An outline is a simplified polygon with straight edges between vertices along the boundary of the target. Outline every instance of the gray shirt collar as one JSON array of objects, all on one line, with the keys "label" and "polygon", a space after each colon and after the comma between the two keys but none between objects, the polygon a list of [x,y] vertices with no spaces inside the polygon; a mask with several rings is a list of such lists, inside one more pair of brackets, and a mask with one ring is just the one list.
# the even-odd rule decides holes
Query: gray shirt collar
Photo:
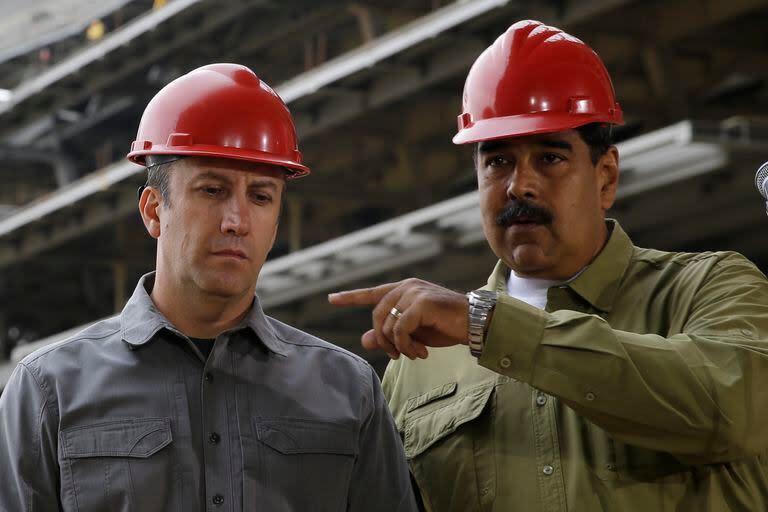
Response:
[{"label": "gray shirt collar", "polygon": [[[140,279],[131,297],[120,314],[120,321],[123,341],[134,347],[141,346],[153,340],[158,332],[164,328],[180,336],[185,337],[156,307],[149,294],[154,282],[155,272],[149,272]],[[258,338],[268,350],[286,357],[287,352],[283,342],[276,335],[261,307],[257,296],[255,297],[251,309],[244,319],[235,327],[229,331],[233,332],[248,329]]]}]

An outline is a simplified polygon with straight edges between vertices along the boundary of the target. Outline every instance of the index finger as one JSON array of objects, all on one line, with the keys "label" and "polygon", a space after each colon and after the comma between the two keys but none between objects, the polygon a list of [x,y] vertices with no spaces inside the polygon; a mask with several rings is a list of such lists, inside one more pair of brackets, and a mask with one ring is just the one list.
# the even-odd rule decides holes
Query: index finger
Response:
[{"label": "index finger", "polygon": [[355,289],[351,290],[337,292],[328,294],[328,299],[329,303],[339,306],[356,305],[375,305],[388,293],[399,285],[399,283],[387,283],[375,287]]}]

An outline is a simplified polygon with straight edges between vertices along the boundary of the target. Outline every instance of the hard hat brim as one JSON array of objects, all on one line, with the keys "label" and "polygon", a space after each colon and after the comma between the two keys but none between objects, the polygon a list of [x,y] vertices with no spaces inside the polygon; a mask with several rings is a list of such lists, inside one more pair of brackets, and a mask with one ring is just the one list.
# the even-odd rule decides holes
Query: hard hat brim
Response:
[{"label": "hard hat brim", "polygon": [[575,115],[571,113],[538,113],[492,118],[478,121],[471,126],[460,130],[453,138],[452,142],[458,145],[498,139],[564,131],[596,122],[623,125],[624,123],[620,110],[612,118],[604,115]]},{"label": "hard hat brim", "polygon": [[287,169],[286,179],[295,179],[308,175],[310,171],[309,167],[292,160],[279,158],[270,153],[236,148],[225,148],[217,146],[192,146],[187,148],[176,146],[166,149],[155,146],[150,149],[132,151],[126,156],[130,161],[139,165],[146,166],[145,157],[149,155],[169,155],[215,157],[227,158],[258,163],[262,163],[282,167]]}]

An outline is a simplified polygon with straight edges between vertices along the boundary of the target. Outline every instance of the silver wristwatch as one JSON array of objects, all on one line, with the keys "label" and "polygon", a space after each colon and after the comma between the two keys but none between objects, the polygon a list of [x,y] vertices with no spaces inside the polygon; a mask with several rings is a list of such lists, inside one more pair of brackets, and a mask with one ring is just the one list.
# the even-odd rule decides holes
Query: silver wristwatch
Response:
[{"label": "silver wristwatch", "polygon": [[488,326],[488,320],[496,304],[497,298],[497,292],[488,290],[474,290],[466,294],[469,303],[468,330],[468,343],[470,352],[473,356],[478,357],[482,354],[483,350],[486,333]]}]

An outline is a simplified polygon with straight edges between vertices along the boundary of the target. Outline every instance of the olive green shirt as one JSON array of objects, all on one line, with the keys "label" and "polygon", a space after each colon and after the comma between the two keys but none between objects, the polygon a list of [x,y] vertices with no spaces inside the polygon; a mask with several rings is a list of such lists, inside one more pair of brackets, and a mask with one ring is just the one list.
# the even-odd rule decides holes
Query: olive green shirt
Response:
[{"label": "olive green shirt", "polygon": [[609,220],[613,235],[597,258],[574,281],[549,289],[546,312],[505,295],[508,268],[498,264],[487,285],[500,293],[481,358],[472,357],[464,345],[431,350],[427,360],[393,360],[385,374],[384,385],[425,510],[438,512],[503,511],[643,511],[767,511],[768,501],[768,281],[754,265],[737,253],[673,253],[636,248],[618,224]]}]

